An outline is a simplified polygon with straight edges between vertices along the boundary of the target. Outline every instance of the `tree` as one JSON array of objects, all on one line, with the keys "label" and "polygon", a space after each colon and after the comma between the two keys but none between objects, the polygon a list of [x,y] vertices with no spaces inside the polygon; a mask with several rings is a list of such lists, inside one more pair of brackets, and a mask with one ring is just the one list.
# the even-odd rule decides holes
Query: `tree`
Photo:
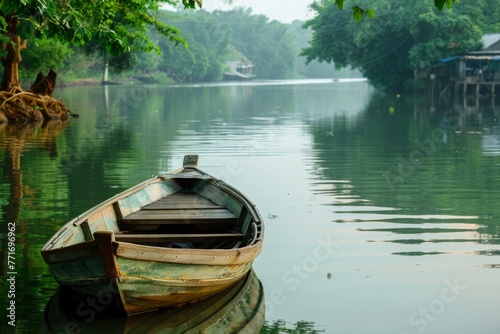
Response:
[{"label": "tree", "polygon": [[[29,118],[33,120],[42,118],[67,117],[69,112],[61,103],[43,96],[52,92],[56,75],[54,71],[48,72],[52,75],[45,77],[41,72],[30,92],[22,92],[19,80],[19,64],[22,60],[21,51],[27,47],[27,40],[43,38],[64,41],[81,45],[94,40],[104,47],[109,54],[117,54],[129,51],[135,48],[150,50],[156,48],[144,32],[149,25],[175,43],[185,43],[180,37],[176,28],[156,20],[152,13],[158,10],[162,4],[178,4],[180,0],[138,0],[134,1],[124,0],[107,1],[67,0],[1,0],[0,5],[0,33],[6,54],[2,59],[4,70],[0,87],[2,103],[0,109],[11,122]],[[182,0],[182,4],[188,8],[201,7],[201,0]],[[27,107],[32,111],[25,113]]]},{"label": "tree", "polygon": [[376,2],[374,10],[378,15],[372,20],[365,20],[361,22],[354,22],[348,12],[338,10],[333,2],[312,3],[311,8],[317,12],[316,16],[304,25],[313,30],[313,36],[309,47],[305,48],[302,53],[308,62],[314,59],[335,64],[336,69],[350,66],[360,69],[375,87],[401,91],[409,79],[413,80],[415,69],[425,66],[428,70],[439,65],[439,59],[478,49],[480,45],[481,30],[476,23],[479,11],[473,11],[468,7],[457,4],[450,10],[441,12],[434,8],[430,0],[409,3],[405,0],[384,0]]},{"label": "tree", "polygon": [[[353,20],[358,21],[362,20],[364,16],[368,16],[375,19],[376,13],[374,9],[363,6],[359,6],[358,4],[351,0],[353,2],[352,11]],[[440,10],[444,9],[445,4],[449,10],[453,4],[461,0],[434,0],[434,6]],[[341,11],[344,7],[345,0],[335,0],[334,3]]]},{"label": "tree", "polygon": [[47,68],[60,68],[61,64],[69,58],[74,56],[74,52],[69,45],[53,39],[41,39],[37,41],[36,45],[31,44],[30,47],[23,51],[23,61],[21,65],[23,71],[21,79],[26,79],[29,74],[29,81],[39,72],[43,71]]},{"label": "tree", "polygon": [[[181,18],[176,23],[185,34],[186,39],[190,46],[190,52],[194,58],[192,65],[192,72],[189,79],[195,81],[212,81],[221,80],[223,75],[223,67],[230,48],[232,32],[224,23],[219,20],[216,14],[200,11],[192,13],[189,13]],[[169,68],[176,68],[176,73],[180,70],[177,66],[173,66],[172,59],[166,59]]]},{"label": "tree", "polygon": [[230,11],[216,11],[209,13],[202,11],[183,13],[182,15],[165,12],[161,13],[158,19],[173,22],[183,32],[183,36],[190,46],[188,50],[180,50],[169,44],[160,41],[159,45],[163,55],[163,61],[160,68],[165,71],[177,81],[214,81],[222,79],[224,67],[228,58],[233,58],[249,60],[255,66],[253,74],[262,79],[278,79],[289,78],[294,75],[294,64],[298,51],[287,25],[276,21],[271,21],[264,15],[252,15],[250,9],[237,9]]},{"label": "tree", "polygon": [[277,21],[270,21],[265,15],[252,15],[251,9],[238,9],[226,12],[218,11],[214,12],[221,22],[225,23],[232,33],[231,43],[237,51],[241,52],[245,56],[255,65],[254,74],[261,79],[278,79],[289,78],[293,76],[295,59],[297,52],[292,35],[288,30],[288,26]]}]

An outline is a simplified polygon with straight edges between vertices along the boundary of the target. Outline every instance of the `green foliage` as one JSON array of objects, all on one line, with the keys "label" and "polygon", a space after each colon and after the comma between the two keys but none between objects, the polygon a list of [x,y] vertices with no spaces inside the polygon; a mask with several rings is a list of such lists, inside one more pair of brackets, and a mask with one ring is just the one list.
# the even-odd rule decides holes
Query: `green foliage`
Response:
[{"label": "green foliage", "polygon": [[164,56],[159,53],[154,52],[150,52],[148,53],[144,51],[141,51],[136,54],[136,60],[133,67],[144,71],[155,71],[161,63],[163,58],[163,57]]},{"label": "green foliage", "polygon": [[104,58],[104,61],[108,61],[109,66],[111,70],[115,73],[120,73],[128,70],[135,67],[139,61],[139,55],[144,53],[144,51],[139,51],[139,53],[133,53],[131,52],[123,53],[114,57]]},{"label": "green foliage", "polygon": [[360,21],[362,20],[364,16],[369,16],[373,19],[376,15],[374,10],[370,8],[364,9],[356,5],[357,6],[353,6],[352,9],[353,13],[352,13],[354,21]]},{"label": "green foliage", "polygon": [[[344,78],[357,76],[360,77],[359,72],[354,72],[349,69],[335,70],[334,65],[314,60],[306,64],[306,58],[300,55],[294,59],[294,66],[296,74],[296,77],[303,78],[327,78],[340,77]],[[297,50],[301,50],[309,45],[309,42],[312,36],[311,30],[303,28],[304,22],[296,20],[292,22],[288,28],[290,36],[293,36],[295,47]]]},{"label": "green foliage", "polygon": [[266,321],[259,333],[266,334],[311,334],[324,333],[324,329],[319,329],[317,325],[313,322],[305,321],[301,320],[296,322],[292,324],[287,322],[283,320],[276,320],[272,322]]},{"label": "green foliage", "polygon": [[[159,21],[152,14],[159,10],[162,4],[177,4],[179,0],[134,0],[97,1],[79,0],[66,1],[52,0],[1,0],[0,5],[0,31],[3,41],[8,40],[7,31],[7,22],[9,17],[15,17],[19,19],[20,23],[16,33],[23,39],[31,39],[46,38],[69,42],[81,45],[93,40],[97,41],[105,48],[108,53],[117,54],[130,51],[134,48],[148,50],[155,49],[154,45],[145,33],[146,27],[150,26],[176,43],[185,43],[179,36],[179,31],[174,27]],[[190,8],[202,5],[200,0],[181,0],[184,6]]]},{"label": "green foliage", "polygon": [[152,40],[158,39],[158,46],[162,53],[162,61],[157,69],[171,73],[177,81],[214,81],[222,79],[225,64],[228,58],[239,58],[251,61],[255,66],[254,74],[261,79],[272,79],[292,77],[294,73],[294,65],[298,53],[287,25],[276,21],[270,21],[263,15],[252,15],[250,10],[238,9],[228,12],[218,11],[211,13],[202,11],[177,13],[161,12],[157,18],[161,21],[174,23],[182,32],[182,36],[189,45],[188,49],[175,47],[172,43],[166,43],[153,33]]},{"label": "green foliage", "polygon": [[[364,16],[368,16],[373,19],[376,15],[376,12],[372,8],[362,7],[359,6],[352,1],[355,5],[352,8],[352,16],[355,21],[361,21]],[[452,7],[453,3],[459,2],[461,0],[434,0],[434,6],[440,10],[444,9],[443,8],[445,4],[449,10]],[[344,4],[345,0],[335,0],[333,4],[341,10],[344,8]]]},{"label": "green foliage", "polygon": [[[414,75],[414,70],[423,66],[430,69],[440,66],[439,59],[460,54],[480,48],[481,20],[488,15],[489,7],[485,1],[476,2],[475,6],[462,6],[458,3],[450,10],[439,12],[432,1],[426,0],[410,3],[405,0],[382,0],[373,4],[377,16],[372,20],[359,22],[355,22],[348,12],[338,10],[338,4],[327,1],[313,3],[311,7],[318,15],[307,22],[304,27],[313,29],[313,36],[309,47],[305,48],[302,53],[309,62],[315,59],[335,64],[336,68],[351,66],[359,69],[377,87],[400,91]],[[365,8],[365,3],[361,0],[359,7]]]},{"label": "green foliage", "polygon": [[[462,54],[469,51],[478,49],[480,45],[481,32],[478,26],[473,23],[470,16],[457,14],[454,10],[444,15],[438,15],[433,12],[427,12],[419,15],[418,25],[412,28],[411,34],[415,37],[415,43],[410,50],[408,56],[409,63],[411,67],[424,66],[429,69],[435,65],[437,60],[454,55]],[[431,35],[433,38],[426,38]]]},{"label": "green foliage", "polygon": [[293,77],[294,72],[294,67],[296,55],[298,52],[295,47],[293,36],[289,33],[287,25],[276,21],[270,21],[266,16],[260,15],[252,15],[251,9],[240,9],[242,8],[227,12],[216,12],[214,13],[219,21],[224,23],[225,29],[231,30],[231,43],[233,47],[247,57],[254,65],[254,73],[258,78],[265,79],[280,79]]},{"label": "green foliage", "polygon": [[23,54],[23,61],[21,65],[24,71],[29,75],[31,79],[40,71],[47,72],[49,68],[57,68],[69,57],[73,56],[73,51],[66,45],[51,39],[40,39],[37,44],[27,48]]},{"label": "green foliage", "polygon": [[464,1],[456,5],[455,9],[457,9],[462,13],[467,13],[472,18],[474,18],[474,24],[480,27],[483,33],[496,33],[500,32],[500,20],[498,19],[500,16],[500,6],[498,0],[477,0],[475,1]]},{"label": "green foliage", "polygon": [[453,4],[454,3],[460,1],[458,0],[434,0],[434,3],[437,9],[442,10],[444,5],[446,4],[446,5],[449,10]]}]

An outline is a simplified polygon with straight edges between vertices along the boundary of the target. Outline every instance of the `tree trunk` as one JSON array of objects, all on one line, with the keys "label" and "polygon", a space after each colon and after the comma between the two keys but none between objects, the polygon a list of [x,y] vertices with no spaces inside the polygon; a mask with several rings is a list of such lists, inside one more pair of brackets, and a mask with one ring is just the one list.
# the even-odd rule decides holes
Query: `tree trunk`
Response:
[{"label": "tree trunk", "polygon": [[51,69],[46,77],[42,72],[39,72],[37,76],[35,81],[28,91],[31,92],[42,95],[46,95],[51,96],[54,90],[56,82],[57,73]]},{"label": "tree trunk", "polygon": [[22,60],[20,51],[26,48],[26,40],[21,42],[20,38],[17,34],[17,28],[19,24],[19,20],[11,14],[6,17],[7,25],[7,36],[11,41],[4,43],[3,47],[6,54],[2,59],[4,70],[0,88],[1,91],[10,91],[16,87],[20,87],[18,70],[19,64]]},{"label": "tree trunk", "polygon": [[6,36],[9,39],[2,45],[6,55],[1,58],[4,67],[4,71],[0,86],[0,122],[7,120],[7,123],[14,123],[37,122],[41,120],[68,119],[70,112],[62,102],[51,97],[54,89],[57,74],[52,69],[46,77],[42,73],[38,75],[36,80],[31,89],[27,91],[23,91],[20,86],[19,77],[19,64],[22,60],[20,51],[26,48],[26,40],[22,41],[17,34],[17,29],[20,21],[12,13],[6,16],[7,30]]},{"label": "tree trunk", "polygon": [[108,71],[109,65],[107,60],[105,60],[105,64],[103,76],[103,83],[106,83],[108,80]]}]

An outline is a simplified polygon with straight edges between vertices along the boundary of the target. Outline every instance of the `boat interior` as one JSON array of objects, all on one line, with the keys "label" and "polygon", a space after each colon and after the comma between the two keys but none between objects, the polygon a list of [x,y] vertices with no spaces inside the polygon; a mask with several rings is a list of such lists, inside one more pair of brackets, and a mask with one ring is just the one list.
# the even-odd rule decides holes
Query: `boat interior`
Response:
[{"label": "boat interior", "polygon": [[70,228],[78,228],[79,232],[62,231],[53,241],[53,248],[62,247],[80,242],[94,240],[94,232],[113,231],[115,241],[154,246],[177,248],[216,249],[230,249],[244,247],[254,243],[262,237],[260,217],[253,205],[238,192],[226,184],[211,178],[163,178],[159,177],[151,182],[140,185],[111,199],[76,219]]}]

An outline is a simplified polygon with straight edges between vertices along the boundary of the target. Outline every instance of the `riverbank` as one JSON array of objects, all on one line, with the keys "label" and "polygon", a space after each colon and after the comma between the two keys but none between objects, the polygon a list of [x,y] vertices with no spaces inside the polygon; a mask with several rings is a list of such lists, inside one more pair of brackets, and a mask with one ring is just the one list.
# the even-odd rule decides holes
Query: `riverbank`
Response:
[{"label": "riverbank", "polygon": [[[57,119],[67,119],[72,112],[62,102],[49,96],[41,95],[19,89],[14,92],[0,92],[0,124],[9,124],[36,123],[44,120]],[[59,81],[55,87],[88,86],[94,86],[104,84],[101,80],[90,78],[77,79],[69,82]],[[119,82],[112,82],[112,84],[119,84]]]},{"label": "riverbank", "polygon": [[102,85],[102,80],[90,78],[84,78],[82,79],[78,79],[66,82],[63,81],[58,83],[55,87],[61,87],[80,86],[98,85]]}]

